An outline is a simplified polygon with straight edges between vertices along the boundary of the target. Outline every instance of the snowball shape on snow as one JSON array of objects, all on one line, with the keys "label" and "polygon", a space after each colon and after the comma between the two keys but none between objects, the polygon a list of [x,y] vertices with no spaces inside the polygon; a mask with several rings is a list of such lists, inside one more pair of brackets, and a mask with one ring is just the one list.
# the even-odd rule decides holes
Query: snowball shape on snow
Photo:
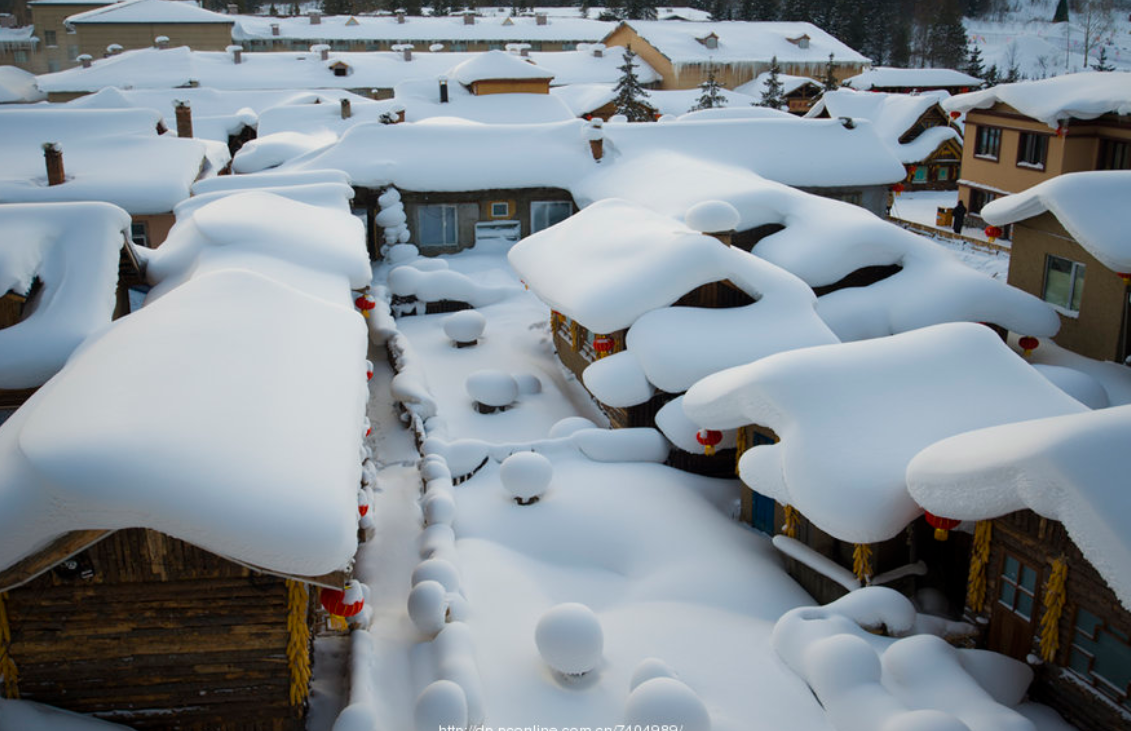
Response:
[{"label": "snowball shape on snow", "polygon": [[412,588],[409,594],[407,602],[407,610],[410,618],[416,628],[424,635],[432,637],[442,630],[445,624],[448,594],[443,585],[436,581],[423,581]]},{"label": "snowball shape on snow", "polygon": [[419,257],[419,249],[414,245],[406,243],[403,243],[390,246],[384,255],[390,266],[401,264]]},{"label": "snowball shape on snow", "polygon": [[556,422],[551,428],[549,432],[549,438],[553,439],[564,438],[570,436],[576,432],[585,429],[593,429],[598,428],[596,424],[590,420],[583,417],[567,417]]},{"label": "snowball shape on snow", "polygon": [[332,727],[332,731],[372,731],[372,729],[377,728],[380,721],[377,716],[377,710],[373,704],[360,702],[349,705],[339,714]]},{"label": "snowball shape on snow", "polygon": [[425,524],[429,526],[440,524],[450,525],[454,522],[456,514],[456,507],[453,499],[448,495],[442,493],[429,496],[424,502],[423,509]]},{"label": "snowball shape on snow", "polygon": [[535,395],[542,392],[542,382],[536,375],[527,373],[514,375],[518,388],[519,393],[525,395]]},{"label": "snowball shape on snow", "polygon": [[510,455],[500,465],[500,478],[505,489],[520,502],[524,504],[543,495],[553,478],[553,466],[549,459],[535,452],[521,452]]},{"label": "snowball shape on snow", "polygon": [[682,682],[671,678],[659,677],[642,683],[629,694],[626,704],[625,723],[630,726],[664,726],[679,728],[683,731],[709,731],[711,727],[710,715],[699,696]]},{"label": "snowball shape on snow", "polygon": [[468,724],[468,706],[466,694],[460,685],[450,680],[437,680],[425,688],[417,699],[414,712],[416,731],[434,731],[446,728],[466,728]]},{"label": "snowball shape on snow", "polygon": [[535,633],[535,641],[541,656],[551,668],[566,675],[581,675],[594,669],[600,663],[603,650],[603,632],[598,618],[590,608],[580,603],[564,603],[556,606],[547,611],[538,622]]},{"label": "snowball shape on snow", "polygon": [[449,338],[459,344],[473,344],[481,337],[486,325],[486,318],[479,312],[475,310],[465,310],[455,313],[445,318],[442,323],[444,332]]},{"label": "snowball shape on snow", "polygon": [[410,581],[412,586],[428,581],[434,581],[442,585],[447,592],[458,592],[460,583],[458,571],[450,561],[438,558],[429,558],[418,564],[412,572]]},{"label": "snowball shape on snow", "polygon": [[735,230],[740,220],[740,214],[733,205],[724,201],[713,200],[701,202],[690,207],[685,214],[685,223],[692,229],[705,233],[717,233]]},{"label": "snowball shape on snow", "polygon": [[454,531],[449,524],[435,524],[427,527],[421,534],[419,539],[419,553],[421,558],[430,558],[436,551],[453,547],[455,539]]},{"label": "snowball shape on snow", "polygon": [[507,373],[496,370],[480,370],[469,375],[464,383],[469,396],[477,402],[487,406],[496,408],[509,406],[516,400],[518,393],[518,388],[514,377]]},{"label": "snowball shape on snow", "polygon": [[399,192],[396,188],[389,188],[379,196],[377,200],[378,205],[382,208],[389,208],[401,201],[401,196]]},{"label": "snowball shape on snow", "polygon": [[450,622],[459,622],[466,621],[470,612],[470,607],[468,602],[462,595],[453,593],[447,596],[447,617]]},{"label": "snowball shape on snow", "polygon": [[646,658],[637,667],[633,673],[629,683],[630,691],[634,690],[643,683],[656,678],[669,678],[678,679],[677,675],[673,669],[663,661],[657,658]]},{"label": "snowball shape on snow", "polygon": [[441,460],[425,460],[421,467],[421,476],[425,482],[429,482],[433,480],[451,478],[451,473],[446,463]]},{"label": "snowball shape on snow", "polygon": [[375,222],[379,227],[386,228],[398,227],[406,223],[407,219],[403,206],[397,206],[381,210],[376,216]]}]

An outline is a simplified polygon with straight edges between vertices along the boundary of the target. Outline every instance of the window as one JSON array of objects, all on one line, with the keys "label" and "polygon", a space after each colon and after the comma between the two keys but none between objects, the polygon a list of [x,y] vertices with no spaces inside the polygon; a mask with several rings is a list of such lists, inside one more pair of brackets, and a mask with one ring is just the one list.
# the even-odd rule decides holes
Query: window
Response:
[{"label": "window", "polygon": [[451,52],[466,52],[468,49],[468,44],[465,42],[460,41],[456,42],[452,42],[449,47]]},{"label": "window", "polygon": [[458,243],[457,219],[457,210],[455,205],[425,205],[419,207],[417,215],[418,222],[417,235],[419,243],[423,246],[450,246]]},{"label": "window", "polygon": [[1125,707],[1131,709],[1131,645],[1128,634],[1108,625],[1099,617],[1080,607],[1077,611],[1068,663],[1069,669],[1106,694],[1113,697]]},{"label": "window", "polygon": [[54,73],[60,71],[60,64],[58,60],[54,59],[48,59],[48,73]]},{"label": "window", "polygon": [[55,30],[44,30],[44,39],[45,45],[49,47],[53,47],[57,46],[57,34]]},{"label": "window", "polygon": [[504,50],[504,44],[500,42],[490,42],[486,45],[488,45],[488,50]]},{"label": "window", "polygon": [[75,45],[69,45],[67,48],[67,54],[68,60],[73,61],[77,60],[79,53],[79,46]]},{"label": "window", "polygon": [[1017,166],[1044,169],[1046,160],[1049,135],[1030,133],[1021,133],[1020,137],[1017,162]]},{"label": "window", "polygon": [[502,202],[494,202],[490,203],[490,214],[491,218],[507,218],[510,214],[510,207],[508,202],[504,201]]},{"label": "window", "polygon": [[1001,143],[1001,129],[993,127],[979,126],[976,131],[975,146],[974,153],[976,157],[982,157],[997,160],[999,156]]},{"label": "window", "polygon": [[533,201],[531,205],[531,231],[536,232],[554,225],[568,218],[572,214],[573,204],[568,201]]},{"label": "window", "polygon": [[950,166],[940,166],[937,170],[937,174],[936,179],[939,181],[948,181],[950,178]]},{"label": "window", "polygon": [[1043,299],[1047,302],[1063,310],[1075,313],[1079,311],[1085,276],[1085,265],[1080,263],[1052,255],[1047,255],[1044,284]]},{"label": "window", "polygon": [[976,188],[970,188],[970,195],[969,212],[976,214],[980,213],[984,205],[994,200],[998,196],[994,193]]},{"label": "window", "polygon": [[131,240],[135,245],[149,248],[149,242],[147,224],[144,222],[135,222],[131,224],[131,233],[130,231]]},{"label": "window", "polygon": [[28,54],[26,50],[15,50],[14,53],[14,63],[18,64],[27,63],[28,61]]},{"label": "window", "polygon": [[999,593],[998,602],[1005,607],[1025,620],[1030,620],[1033,615],[1038,575],[1035,569],[1023,563],[1012,555],[1006,554],[999,583]]},{"label": "window", "polygon": [[1127,141],[1107,139],[1101,138],[1100,143],[1097,170],[1120,170],[1131,169],[1131,144]]},{"label": "window", "polygon": [[918,165],[915,169],[915,171],[912,176],[911,183],[926,183],[928,180],[928,168],[923,165]]},{"label": "window", "polygon": [[577,49],[577,42],[563,42],[561,49],[563,51],[572,51]]}]

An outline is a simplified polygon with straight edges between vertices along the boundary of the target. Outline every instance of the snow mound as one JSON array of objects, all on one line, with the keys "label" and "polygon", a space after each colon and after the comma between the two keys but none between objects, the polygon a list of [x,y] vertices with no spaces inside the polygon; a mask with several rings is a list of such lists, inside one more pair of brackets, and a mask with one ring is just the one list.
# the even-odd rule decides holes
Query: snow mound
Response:
[{"label": "snow mound", "polygon": [[518,395],[518,386],[513,376],[502,371],[486,369],[472,373],[468,376],[465,383],[467,393],[474,401],[485,406],[496,408],[502,408],[507,407],[514,403]]},{"label": "snow mound", "polygon": [[716,233],[732,231],[739,225],[740,215],[733,205],[724,201],[704,201],[689,208],[685,214],[684,219],[689,228],[704,233]]},{"label": "snow mound", "polygon": [[419,583],[412,587],[408,597],[407,606],[408,615],[416,628],[423,634],[429,637],[433,637],[443,629],[446,621],[445,614],[447,610],[447,591],[443,585],[437,581],[430,580]]},{"label": "snow mound", "polygon": [[649,727],[673,724],[683,731],[711,731],[710,716],[702,700],[686,685],[680,681],[669,677],[657,677],[641,683],[630,693],[626,704],[625,723],[632,727]]},{"label": "snow mound", "polygon": [[427,686],[417,699],[415,710],[416,731],[436,731],[436,729],[455,728],[462,729],[468,727],[468,704],[466,694],[461,686],[451,680],[437,680]]},{"label": "snow mound", "polygon": [[442,326],[445,333],[451,340],[460,345],[468,345],[475,344],[482,335],[486,325],[486,319],[480,312],[473,310],[465,310],[450,315],[443,320]]},{"label": "snow mound", "polygon": [[597,425],[589,419],[582,417],[576,416],[562,419],[554,424],[551,428],[548,435],[550,439],[555,439],[568,437],[572,435],[576,432],[583,429],[596,429]]},{"label": "snow mound", "polygon": [[521,504],[528,504],[545,493],[553,478],[553,466],[549,459],[535,452],[519,452],[508,457],[501,463],[499,475],[505,489]]},{"label": "snow mound", "polygon": [[543,614],[536,627],[535,640],[541,656],[551,668],[567,676],[581,675],[595,669],[601,661],[604,643],[600,621],[590,608],[580,603],[567,603],[557,605]]}]

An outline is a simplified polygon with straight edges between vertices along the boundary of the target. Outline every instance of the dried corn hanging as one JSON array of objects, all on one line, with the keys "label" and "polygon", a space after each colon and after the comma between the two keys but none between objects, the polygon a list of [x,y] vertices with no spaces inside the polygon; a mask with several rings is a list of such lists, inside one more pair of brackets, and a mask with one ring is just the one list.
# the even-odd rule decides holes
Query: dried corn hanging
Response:
[{"label": "dried corn hanging", "polygon": [[289,695],[291,705],[298,706],[304,703],[309,694],[311,676],[309,627],[307,623],[307,613],[309,598],[307,588],[303,583],[287,579],[288,601],[288,634],[287,655],[290,674],[290,684]]},{"label": "dried corn hanging", "polygon": [[992,521],[984,520],[976,523],[968,577],[967,604],[975,612],[981,612],[985,606],[986,588],[986,570],[989,560],[992,531]]},{"label": "dried corn hanging", "polygon": [[1059,647],[1059,624],[1066,600],[1067,563],[1062,556],[1054,560],[1051,574],[1044,595],[1044,612],[1041,619],[1040,642],[1041,657],[1047,662],[1053,662]]},{"label": "dried corn hanging", "polygon": [[10,653],[11,643],[11,634],[6,605],[7,599],[7,593],[0,593],[0,673],[4,680],[4,697],[11,699],[19,699],[18,680],[18,670]]},{"label": "dried corn hanging", "polygon": [[867,584],[873,574],[872,565],[872,550],[870,544],[862,543],[855,544],[853,556],[853,571],[856,577],[863,583]]},{"label": "dried corn hanging", "polygon": [[800,519],[798,511],[792,505],[785,505],[783,509],[785,522],[783,529],[783,534],[790,538],[796,539],[798,531]]}]

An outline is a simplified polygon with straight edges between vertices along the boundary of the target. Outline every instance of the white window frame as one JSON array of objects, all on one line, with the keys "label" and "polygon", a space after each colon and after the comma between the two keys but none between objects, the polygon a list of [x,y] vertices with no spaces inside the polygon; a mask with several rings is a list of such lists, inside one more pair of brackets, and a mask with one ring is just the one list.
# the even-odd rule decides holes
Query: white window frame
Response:
[{"label": "white window frame", "polygon": [[[1079,309],[1072,309],[1072,302],[1077,299],[1077,290],[1080,295],[1079,299],[1082,303],[1082,292],[1086,279],[1086,265],[1068,258],[1046,253],[1044,277],[1042,288],[1042,299],[1059,312],[1075,317],[1079,314]],[[1049,293],[1049,271],[1054,259],[1060,260],[1071,264],[1069,275],[1070,280],[1066,306],[1048,299]]]},{"label": "white window frame", "polygon": [[[531,202],[531,220],[530,229],[532,233],[542,230],[549,227],[554,224],[548,223],[550,216],[550,211],[555,207],[560,206],[564,206],[568,207],[567,218],[573,214],[573,205],[571,201],[555,200],[550,201],[535,201]],[[543,220],[540,222],[540,211],[546,211],[541,216]],[[539,224],[545,222],[545,226]]]},{"label": "white window frame", "polygon": [[[459,233],[459,219],[458,206],[451,204],[430,204],[419,206],[417,210],[417,222],[416,235],[419,245],[423,247],[441,247],[458,245]],[[430,209],[439,209],[440,214],[442,241],[424,241],[425,226],[423,224],[423,215]],[[447,225],[447,213],[450,209],[451,225]]]},{"label": "white window frame", "polygon": [[510,215],[510,203],[505,201],[490,202],[490,214],[492,218],[508,218]]}]

